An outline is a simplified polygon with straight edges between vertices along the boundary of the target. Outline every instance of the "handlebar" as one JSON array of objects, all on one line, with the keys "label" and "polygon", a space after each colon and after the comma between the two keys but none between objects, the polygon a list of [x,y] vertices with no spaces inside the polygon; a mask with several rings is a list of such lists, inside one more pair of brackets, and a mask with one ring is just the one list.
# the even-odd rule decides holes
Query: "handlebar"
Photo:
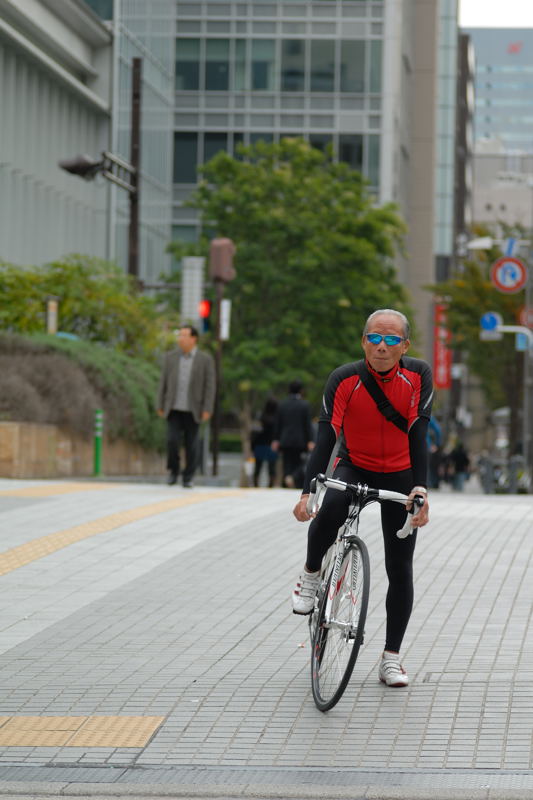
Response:
[{"label": "handlebar", "polygon": [[[368,498],[380,501],[387,500],[397,502],[405,505],[409,499],[407,495],[395,491],[380,489],[374,489],[365,484],[350,484],[335,478],[329,478],[321,473],[311,480],[310,491],[305,510],[310,514],[316,514],[319,507],[319,500],[323,492],[328,488],[340,491],[348,491],[357,498]],[[405,524],[397,533],[398,538],[404,538],[417,529],[411,526],[411,520],[416,506],[418,511],[424,504],[423,495],[415,496],[412,507],[408,512]]]}]

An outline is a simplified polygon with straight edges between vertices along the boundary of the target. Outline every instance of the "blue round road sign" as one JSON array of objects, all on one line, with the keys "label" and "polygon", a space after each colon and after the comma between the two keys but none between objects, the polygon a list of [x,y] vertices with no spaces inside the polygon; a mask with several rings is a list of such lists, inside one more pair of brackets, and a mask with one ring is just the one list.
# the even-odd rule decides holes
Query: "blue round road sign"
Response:
[{"label": "blue round road sign", "polygon": [[499,324],[502,324],[502,319],[501,315],[497,312],[492,312],[490,311],[483,314],[480,319],[480,324],[482,329],[488,331],[492,331],[496,329]]}]

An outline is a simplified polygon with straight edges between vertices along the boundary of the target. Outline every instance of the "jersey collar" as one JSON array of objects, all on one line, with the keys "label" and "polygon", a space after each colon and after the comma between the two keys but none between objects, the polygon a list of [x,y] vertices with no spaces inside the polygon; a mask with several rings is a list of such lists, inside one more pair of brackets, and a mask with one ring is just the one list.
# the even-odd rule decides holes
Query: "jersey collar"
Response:
[{"label": "jersey collar", "polygon": [[391,381],[396,375],[399,371],[399,364],[397,364],[386,373],[381,373],[375,370],[370,364],[368,360],[364,360],[369,371],[374,378],[384,383]]}]

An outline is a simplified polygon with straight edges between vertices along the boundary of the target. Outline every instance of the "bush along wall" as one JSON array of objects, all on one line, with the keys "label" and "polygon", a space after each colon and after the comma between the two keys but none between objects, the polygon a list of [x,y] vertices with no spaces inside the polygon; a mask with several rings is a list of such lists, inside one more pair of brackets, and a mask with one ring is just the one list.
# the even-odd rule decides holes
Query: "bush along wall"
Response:
[{"label": "bush along wall", "polygon": [[159,371],[156,365],[141,358],[134,358],[102,344],[45,335],[0,334],[0,373],[2,377],[2,391],[0,395],[0,420],[46,423],[68,428],[82,436],[92,436],[94,429],[94,411],[99,408],[103,409],[105,433],[111,440],[122,438],[148,449],[164,450],[164,425],[157,415],[155,408]]}]

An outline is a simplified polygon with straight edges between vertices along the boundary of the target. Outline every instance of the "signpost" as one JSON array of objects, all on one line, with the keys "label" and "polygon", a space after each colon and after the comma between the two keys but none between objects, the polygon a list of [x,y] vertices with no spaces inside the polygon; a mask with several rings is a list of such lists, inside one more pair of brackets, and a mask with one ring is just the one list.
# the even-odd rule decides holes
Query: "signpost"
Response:
[{"label": "signpost", "polygon": [[219,432],[220,426],[220,398],[222,367],[222,341],[229,339],[230,305],[223,300],[224,286],[236,277],[236,271],[233,265],[233,261],[236,251],[234,243],[231,239],[224,237],[213,239],[210,244],[209,265],[210,276],[213,280],[215,286],[216,304],[216,335],[215,339],[216,345],[215,355],[216,377],[216,389],[215,406],[212,421],[212,453],[213,457],[212,468],[213,477],[218,475]]},{"label": "signpost", "polygon": [[491,334],[496,333],[500,338],[503,333],[515,333],[515,349],[524,351],[524,372],[522,426],[522,451],[524,459],[524,467],[527,473],[530,465],[530,445],[531,429],[528,410],[530,404],[529,399],[530,391],[529,382],[530,360],[533,355],[533,331],[529,328],[522,325],[501,325],[501,316],[496,312],[486,312],[480,319],[481,328],[480,333],[480,339],[491,339]]},{"label": "signpost", "polygon": [[486,341],[496,341],[501,340],[502,334],[498,329],[503,322],[501,315],[497,312],[490,311],[484,313],[480,319],[480,339]]}]

